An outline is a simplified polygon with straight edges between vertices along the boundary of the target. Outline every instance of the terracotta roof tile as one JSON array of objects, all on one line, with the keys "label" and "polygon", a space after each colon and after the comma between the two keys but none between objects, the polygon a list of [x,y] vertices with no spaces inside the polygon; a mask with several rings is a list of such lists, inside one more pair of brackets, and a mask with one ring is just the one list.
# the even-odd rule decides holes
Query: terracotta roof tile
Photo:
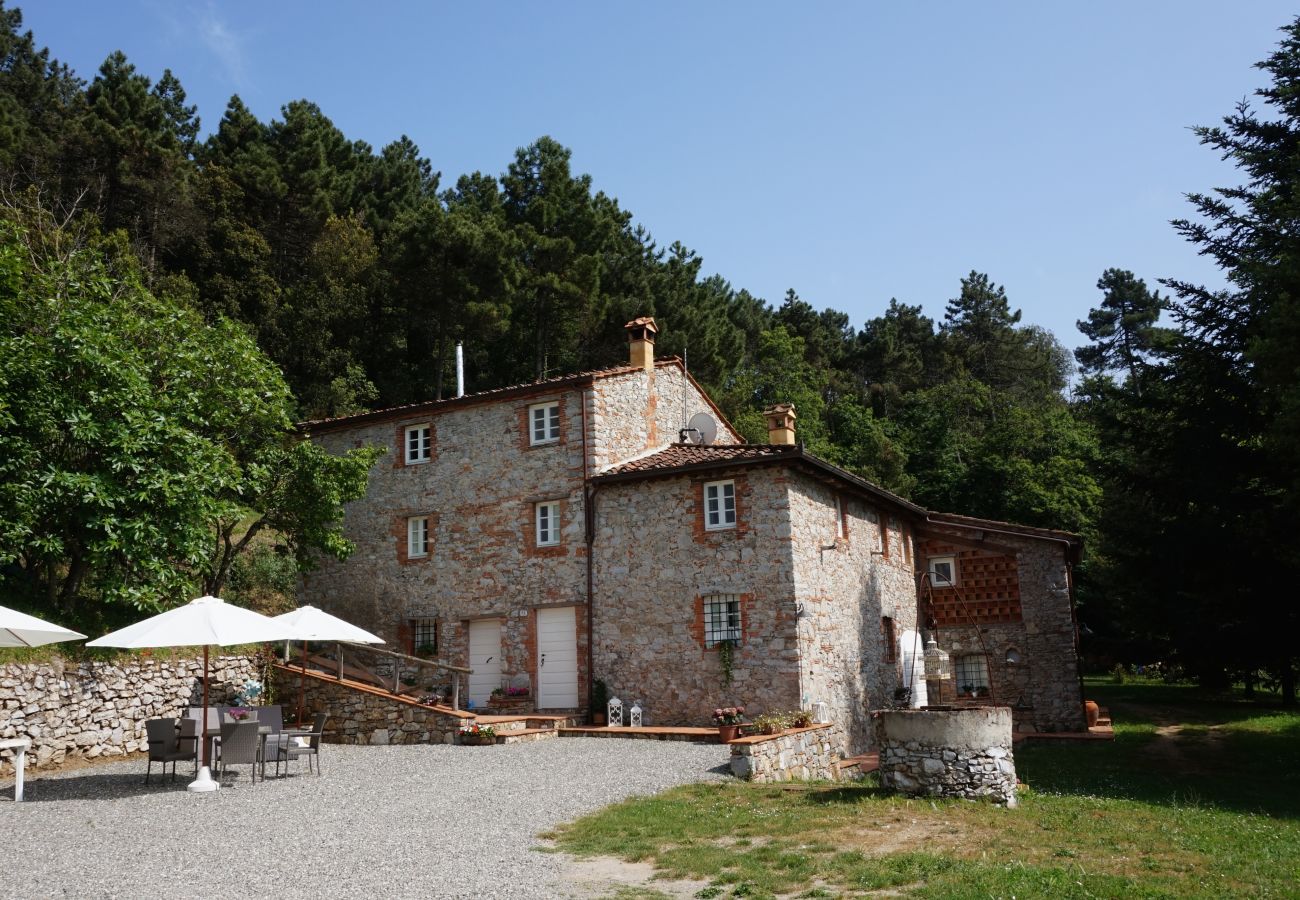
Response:
[{"label": "terracotta roof tile", "polygon": [[929,518],[935,524],[956,526],[976,529],[985,528],[992,530],[1003,529],[1033,537],[1037,536],[1077,543],[1082,543],[1082,537],[1076,533],[1060,530],[1021,525],[1016,523],[961,515],[949,513],[931,512]]},{"label": "terracotta roof tile", "polygon": [[717,445],[673,444],[665,450],[616,466],[606,471],[604,475],[616,475],[634,473],[650,473],[658,470],[673,469],[689,466],[730,462],[747,462],[797,456],[799,447],[792,445],[763,445],[757,444]]}]

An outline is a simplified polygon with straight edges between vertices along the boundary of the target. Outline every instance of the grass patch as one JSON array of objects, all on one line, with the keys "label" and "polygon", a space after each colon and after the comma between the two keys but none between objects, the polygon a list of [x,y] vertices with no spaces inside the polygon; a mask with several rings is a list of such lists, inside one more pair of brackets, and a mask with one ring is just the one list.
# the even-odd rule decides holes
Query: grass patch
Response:
[{"label": "grass patch", "polygon": [[919,897],[1296,896],[1300,877],[1300,715],[1179,685],[1089,685],[1088,694],[1110,709],[1117,722],[1115,743],[1031,743],[1016,749],[1017,770],[1027,785],[1016,811],[960,801],[915,800],[887,794],[872,783],[769,786],[732,783],[694,785],[621,803],[562,827],[550,835],[564,852],[652,862],[661,877],[711,880],[710,897],[835,896],[843,892],[884,891]]}]

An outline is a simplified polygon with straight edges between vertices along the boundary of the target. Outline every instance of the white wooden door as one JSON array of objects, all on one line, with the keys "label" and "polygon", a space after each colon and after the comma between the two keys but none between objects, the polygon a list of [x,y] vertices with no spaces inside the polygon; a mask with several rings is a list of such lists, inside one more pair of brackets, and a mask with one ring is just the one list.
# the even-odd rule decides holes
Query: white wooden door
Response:
[{"label": "white wooden door", "polygon": [[912,688],[911,703],[912,708],[919,708],[928,704],[928,686],[924,676],[923,642],[917,631],[909,630],[903,632],[899,639],[899,657],[902,661],[902,681],[904,686]]},{"label": "white wooden door", "polygon": [[493,619],[471,621],[469,629],[469,666],[473,670],[468,679],[468,694],[476,709],[486,706],[494,689],[501,687],[501,621]]},{"label": "white wooden door", "polygon": [[539,709],[569,709],[578,707],[576,621],[574,607],[538,610],[537,617],[538,686],[537,695]]}]

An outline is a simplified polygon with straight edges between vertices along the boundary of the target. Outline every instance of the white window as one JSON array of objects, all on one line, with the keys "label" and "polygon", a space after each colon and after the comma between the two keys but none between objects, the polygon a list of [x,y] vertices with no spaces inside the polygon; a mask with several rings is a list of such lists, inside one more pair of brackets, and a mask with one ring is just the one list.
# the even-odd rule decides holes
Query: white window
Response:
[{"label": "white window", "polygon": [[718,530],[734,528],[737,522],[734,481],[707,482],[704,486],[705,510],[705,530]]},{"label": "white window", "polygon": [[407,464],[413,464],[427,462],[431,459],[431,427],[428,423],[411,426],[407,426],[405,430],[405,460]]},{"label": "white window", "polygon": [[928,570],[932,586],[937,587],[955,586],[957,573],[955,561],[955,557],[946,556],[944,557],[933,557],[929,559]]},{"label": "white window", "polygon": [[983,655],[971,654],[956,657],[954,665],[955,684],[960,694],[970,696],[988,695],[990,685],[987,661]]},{"label": "white window", "polygon": [[545,403],[529,406],[530,439],[530,445],[537,445],[557,442],[560,437],[560,427],[559,404],[558,400]]},{"label": "white window", "polygon": [[535,504],[535,525],[536,545],[540,547],[545,546],[554,546],[560,544],[560,504],[556,501],[548,501]]},{"label": "white window", "polygon": [[742,629],[740,605],[740,596],[732,594],[720,594],[703,597],[703,610],[705,647],[712,647],[723,641],[740,642],[742,635]]},{"label": "white window", "polygon": [[428,556],[429,548],[429,518],[425,516],[408,518],[407,541],[407,558],[420,558]]}]

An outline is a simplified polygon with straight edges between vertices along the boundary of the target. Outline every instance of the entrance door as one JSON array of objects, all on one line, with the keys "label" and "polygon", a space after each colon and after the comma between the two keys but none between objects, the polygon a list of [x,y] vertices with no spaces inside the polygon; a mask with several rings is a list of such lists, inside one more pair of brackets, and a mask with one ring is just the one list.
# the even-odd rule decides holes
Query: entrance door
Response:
[{"label": "entrance door", "polygon": [[540,609],[537,613],[538,691],[538,707],[545,709],[573,709],[578,707],[576,620],[574,607],[552,609]]},{"label": "entrance door", "polygon": [[494,619],[472,620],[469,625],[469,666],[473,671],[468,677],[468,695],[475,708],[481,708],[487,705],[493,690],[501,687],[501,621]]}]

